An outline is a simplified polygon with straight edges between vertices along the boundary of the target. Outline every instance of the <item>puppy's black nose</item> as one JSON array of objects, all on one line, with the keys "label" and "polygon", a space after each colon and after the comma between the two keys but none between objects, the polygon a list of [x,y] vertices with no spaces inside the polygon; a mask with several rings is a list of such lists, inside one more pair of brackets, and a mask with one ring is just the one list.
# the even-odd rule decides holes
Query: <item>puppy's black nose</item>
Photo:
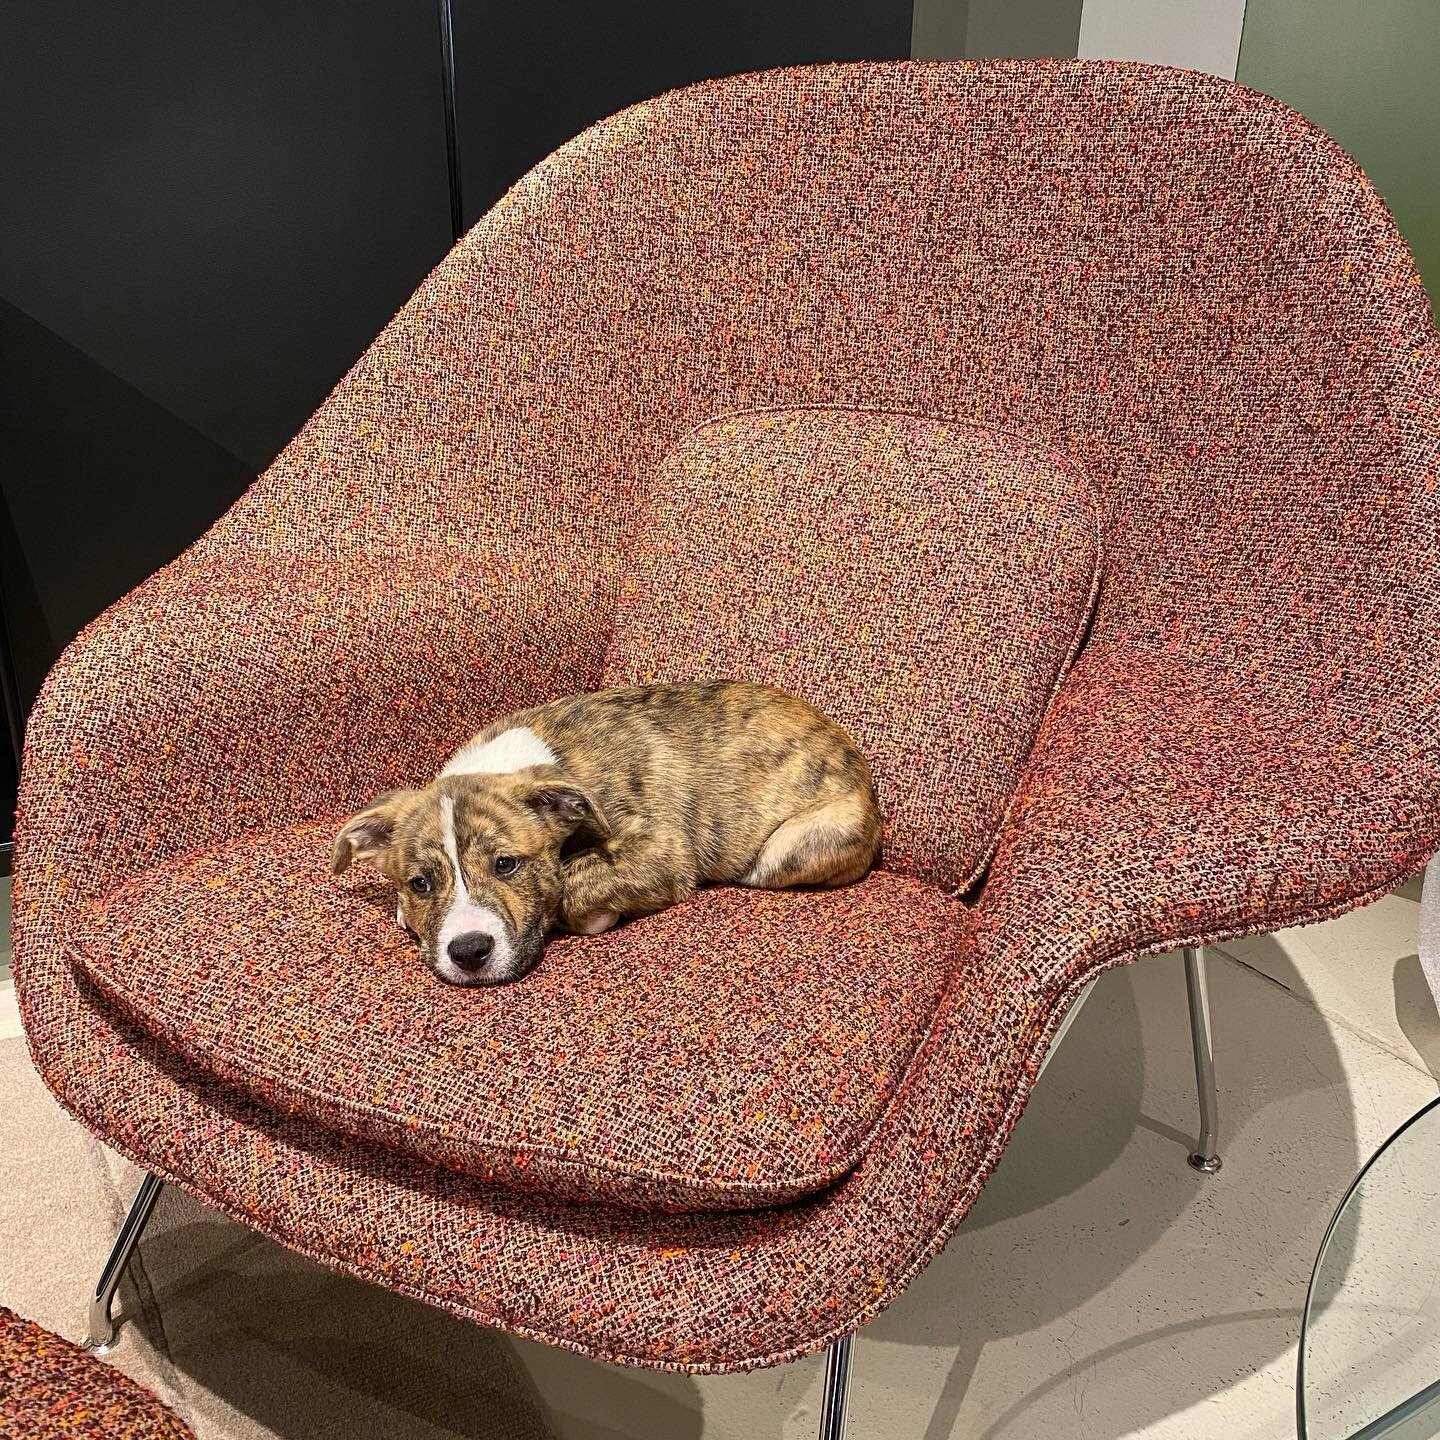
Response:
[{"label": "puppy's black nose", "polygon": [[470,932],[458,936],[449,943],[447,950],[448,958],[461,969],[472,973],[481,970],[494,949],[494,939],[488,934],[481,932]]}]

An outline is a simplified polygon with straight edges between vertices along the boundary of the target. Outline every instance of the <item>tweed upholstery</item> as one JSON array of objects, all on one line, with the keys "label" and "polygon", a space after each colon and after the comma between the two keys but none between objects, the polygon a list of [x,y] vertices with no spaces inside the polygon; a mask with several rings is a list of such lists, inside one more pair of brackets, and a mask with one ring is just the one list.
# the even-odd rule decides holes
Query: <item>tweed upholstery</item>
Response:
[{"label": "tweed upholstery", "polygon": [[149,696],[142,706],[121,705],[96,733],[75,734],[75,801],[82,806],[88,781],[123,773],[139,785],[157,768],[185,777],[153,799],[146,831],[156,857],[186,846],[173,840],[215,796],[214,755],[225,754],[241,767],[261,733],[284,730],[293,746],[284,776],[262,761],[250,797],[235,807],[221,799],[220,833],[265,827],[275,812],[313,811],[316,794],[334,796],[325,812],[355,808],[378,793],[435,771],[450,752],[498,713],[593,684],[603,653],[611,583],[595,577],[588,559],[536,554],[522,563],[452,550],[402,558],[337,551],[313,558],[240,552],[223,562],[203,557],[203,548],[158,574],[90,627],[102,637],[113,679]]},{"label": "tweed upholstery", "polygon": [[198,1066],[289,1112],[475,1175],[559,1197],[668,1209],[732,1209],[774,1204],[825,1187],[855,1165],[900,1083],[945,989],[963,911],[955,901],[921,883],[876,873],[854,887],[821,894],[718,889],[599,938],[559,937],[531,979],[507,988],[457,990],[434,979],[393,920],[393,889],[370,871],[354,870],[340,883],[329,876],[329,858],[335,824],[251,837],[143,874],[77,915],[75,948],[90,978],[129,1015]]},{"label": "tweed upholstery", "polygon": [[191,1440],[191,1430],[151,1392],[72,1343],[0,1306],[0,1436],[5,1440]]},{"label": "tweed upholstery", "polygon": [[[76,1115],[123,1152],[282,1243],[460,1314],[610,1360],[705,1372],[779,1363],[853,1330],[895,1298],[965,1216],[1003,1150],[1065,1004],[1098,971],[1156,949],[1322,918],[1384,893],[1440,844],[1440,347],[1409,255],[1376,193],[1336,145],[1279,103],[1210,77],[1125,63],[841,65],[741,77],[664,96],[593,128],[521,181],[429,278],[273,467],[194,549],[88,630],[62,657],[29,719],[17,828],[15,980],[32,1052],[49,1085]],[[398,765],[385,745],[336,759],[332,735],[381,722],[388,671],[332,673],[361,628],[352,610],[315,624],[353,554],[374,568],[460,553],[492,567],[499,616],[559,545],[581,573],[616,574],[649,483],[682,434],[725,411],[816,404],[906,410],[1021,432],[1070,456],[1098,488],[1106,564],[1093,627],[1033,746],[934,1023],[864,1158],[819,1196],[762,1210],[669,1216],[547,1201],[341,1136],[220,1085],[106,1007],[69,960],[73,908],[165,858],[335,811],[450,744],[452,686],[416,697]],[[266,650],[231,643],[201,605],[168,606],[166,588],[289,559],[310,578],[265,598]],[[447,608],[391,638],[390,665],[413,677],[433,652],[474,654],[477,710],[512,670],[483,666],[485,631]],[[532,687],[578,689],[581,664]],[[176,637],[194,628],[211,639],[186,651]]]},{"label": "tweed upholstery", "polygon": [[622,591],[606,673],[607,683],[693,679],[733,673],[802,695],[844,726],[868,757],[884,816],[886,866],[964,888],[987,861],[1010,793],[1051,697],[1084,632],[1099,574],[1097,519],[1085,482],[1066,459],[1018,437],[907,415],[816,408],[754,412],[717,418],[684,437],[657,476]]}]

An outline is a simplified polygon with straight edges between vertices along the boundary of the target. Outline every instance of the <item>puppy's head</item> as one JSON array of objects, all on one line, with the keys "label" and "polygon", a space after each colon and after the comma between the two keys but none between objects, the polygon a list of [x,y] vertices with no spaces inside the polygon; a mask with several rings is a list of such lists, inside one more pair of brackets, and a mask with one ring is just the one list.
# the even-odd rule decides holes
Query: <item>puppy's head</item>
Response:
[{"label": "puppy's head", "polygon": [[599,841],[610,829],[593,797],[552,767],[534,767],[521,773],[448,775],[424,789],[391,792],[376,799],[341,828],[333,848],[333,870],[338,875],[357,859],[369,862],[397,884],[399,899],[398,919],[417,940],[428,967],[443,981],[465,986],[502,984],[526,974],[540,959],[545,935],[558,917],[563,885],[563,852],[576,841]]}]

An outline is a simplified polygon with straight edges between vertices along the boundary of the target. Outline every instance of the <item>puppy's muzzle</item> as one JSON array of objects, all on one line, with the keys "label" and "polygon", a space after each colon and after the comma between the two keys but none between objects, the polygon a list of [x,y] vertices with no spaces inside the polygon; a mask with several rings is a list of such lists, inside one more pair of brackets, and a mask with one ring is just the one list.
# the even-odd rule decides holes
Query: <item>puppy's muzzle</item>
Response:
[{"label": "puppy's muzzle", "polygon": [[489,963],[494,951],[494,941],[491,935],[478,931],[471,931],[457,936],[449,942],[446,953],[450,962],[469,975],[479,975]]}]

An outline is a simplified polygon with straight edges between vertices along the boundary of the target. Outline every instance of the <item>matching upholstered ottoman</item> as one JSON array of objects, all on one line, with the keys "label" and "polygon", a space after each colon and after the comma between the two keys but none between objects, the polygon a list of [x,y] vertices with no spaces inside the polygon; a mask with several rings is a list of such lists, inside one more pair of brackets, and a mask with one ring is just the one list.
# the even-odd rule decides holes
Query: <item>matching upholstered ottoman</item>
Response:
[{"label": "matching upholstered ottoman", "polygon": [[0,1306],[0,1440],[193,1440],[191,1430],[150,1391],[70,1342]]}]

